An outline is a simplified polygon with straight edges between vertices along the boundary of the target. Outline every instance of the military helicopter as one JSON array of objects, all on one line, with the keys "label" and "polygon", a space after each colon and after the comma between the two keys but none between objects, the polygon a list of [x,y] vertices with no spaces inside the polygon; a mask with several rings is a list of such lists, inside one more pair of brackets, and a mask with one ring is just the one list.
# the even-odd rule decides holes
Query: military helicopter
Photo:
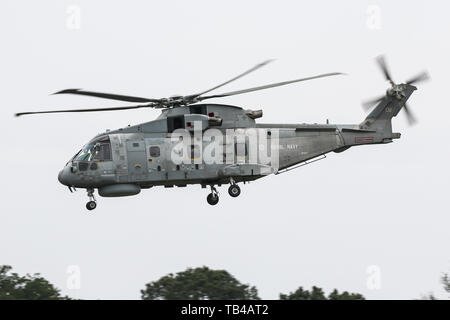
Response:
[{"label": "military helicopter", "polygon": [[[136,195],[142,190],[156,186],[179,187],[195,184],[211,188],[206,201],[211,205],[216,205],[219,200],[218,185],[229,184],[228,192],[231,197],[237,197],[242,193],[238,183],[247,183],[271,174],[279,174],[325,158],[328,152],[340,153],[354,146],[391,143],[395,139],[400,138],[400,134],[392,131],[391,119],[403,108],[410,123],[416,121],[406,103],[416,87],[412,85],[428,78],[427,72],[423,72],[405,83],[397,84],[393,81],[383,56],[379,56],[377,60],[385,78],[391,85],[384,95],[364,104],[367,109],[374,108],[361,123],[348,125],[327,124],[270,124],[258,123],[254,120],[262,117],[262,110],[246,110],[241,107],[223,104],[199,103],[205,100],[232,96],[309,80],[339,75],[337,72],[324,74],[213,95],[205,95],[230,83],[268,64],[271,60],[261,63],[231,79],[212,88],[196,94],[157,99],[113,94],[75,89],[67,89],[54,93],[88,96],[137,103],[133,105],[103,108],[43,111],[17,113],[16,116],[35,114],[71,112],[91,112],[153,108],[162,109],[160,116],[155,120],[102,133],[96,136],[71,158],[59,173],[58,180],[72,192],[78,188],[86,188],[89,199],[86,205],[87,210],[95,209],[97,204],[94,194],[96,188],[101,197],[116,197]],[[203,156],[209,148],[209,157]]]}]

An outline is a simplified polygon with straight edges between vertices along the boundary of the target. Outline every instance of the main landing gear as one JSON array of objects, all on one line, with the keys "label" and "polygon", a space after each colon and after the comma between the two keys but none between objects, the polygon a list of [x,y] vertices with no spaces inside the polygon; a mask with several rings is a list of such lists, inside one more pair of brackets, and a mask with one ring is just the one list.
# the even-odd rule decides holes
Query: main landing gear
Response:
[{"label": "main landing gear", "polygon": [[241,192],[240,188],[237,184],[233,184],[229,186],[228,191],[229,195],[232,197],[237,197],[239,196]]},{"label": "main landing gear", "polygon": [[90,211],[95,209],[97,205],[96,202],[94,195],[94,189],[92,188],[88,189],[87,190],[87,194],[90,200],[90,201],[86,203],[86,209]]},{"label": "main landing gear", "polygon": [[[234,198],[239,196],[241,192],[240,188],[233,179],[234,178],[230,178],[230,185],[228,189],[228,192],[230,196]],[[211,193],[207,196],[207,200],[208,204],[212,205],[216,205],[219,201],[219,194],[216,189],[212,184],[211,187]]]},{"label": "main landing gear", "polygon": [[237,197],[239,196],[241,192],[240,188],[235,182],[233,178],[230,178],[230,185],[228,189],[228,192],[231,197]]},{"label": "main landing gear", "polygon": [[211,186],[211,193],[207,196],[207,200],[208,204],[212,205],[216,205],[219,201],[219,195],[215,187],[213,186]]}]

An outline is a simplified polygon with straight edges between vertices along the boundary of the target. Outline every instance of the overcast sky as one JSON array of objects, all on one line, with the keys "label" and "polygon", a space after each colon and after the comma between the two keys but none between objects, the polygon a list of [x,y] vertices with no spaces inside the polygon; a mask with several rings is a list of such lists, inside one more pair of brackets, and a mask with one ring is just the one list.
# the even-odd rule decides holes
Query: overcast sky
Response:
[{"label": "overcast sky", "polygon": [[[0,264],[11,264],[19,274],[39,272],[69,296],[86,299],[138,299],[145,284],[166,274],[204,265],[230,271],[239,281],[257,286],[261,298],[273,299],[302,285],[359,292],[370,299],[411,299],[433,291],[438,298],[446,297],[438,278],[450,269],[449,165],[448,87],[450,46],[448,39],[450,5],[445,1],[96,1],[34,1],[2,0],[0,15],[1,51],[0,62],[2,149]],[[58,108],[120,106],[120,102],[93,98],[48,94],[68,87],[158,98],[178,94],[191,94],[213,86],[271,57],[277,61],[227,87],[225,91],[329,72],[346,72],[349,76],[321,79],[216,101],[265,111],[259,122],[278,123],[306,122],[359,123],[365,116],[360,102],[383,93],[388,86],[372,58],[385,52],[395,81],[404,81],[426,68],[433,80],[419,85],[409,102],[420,123],[408,128],[403,112],[393,121],[394,131],[403,133],[401,139],[387,145],[357,147],[340,154],[330,154],[326,160],[277,176],[270,176],[242,187],[240,198],[231,198],[222,186],[220,203],[213,208],[205,202],[208,191],[199,187],[145,190],[138,196],[123,198],[99,198],[97,210],[87,212],[85,190],[72,194],[56,180],[59,172],[70,157],[97,133],[154,119],[160,114],[156,109],[82,114],[44,115],[14,118],[14,112]],[[81,273],[81,289],[67,288],[68,266],[77,266]]]}]

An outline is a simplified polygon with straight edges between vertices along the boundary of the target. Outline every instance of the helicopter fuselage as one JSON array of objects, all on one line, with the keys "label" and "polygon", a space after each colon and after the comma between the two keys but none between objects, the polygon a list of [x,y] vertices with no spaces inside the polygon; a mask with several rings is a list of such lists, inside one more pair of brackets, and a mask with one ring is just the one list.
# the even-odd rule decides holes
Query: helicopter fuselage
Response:
[{"label": "helicopter fuselage", "polygon": [[[289,168],[332,151],[341,152],[354,145],[391,142],[395,135],[388,137],[375,131],[361,129],[359,125],[303,124],[258,124],[254,118],[262,116],[262,112],[245,110],[239,107],[224,105],[209,104],[205,105],[194,105],[164,110],[156,120],[100,134],[93,139],[69,161],[59,175],[59,180],[62,184],[75,188],[98,189],[100,195],[108,197],[135,195],[143,189],[155,186],[174,187],[182,187],[192,184],[198,184],[204,187],[232,183],[252,181],[273,173],[277,174]],[[217,148],[211,152],[213,142]]]}]

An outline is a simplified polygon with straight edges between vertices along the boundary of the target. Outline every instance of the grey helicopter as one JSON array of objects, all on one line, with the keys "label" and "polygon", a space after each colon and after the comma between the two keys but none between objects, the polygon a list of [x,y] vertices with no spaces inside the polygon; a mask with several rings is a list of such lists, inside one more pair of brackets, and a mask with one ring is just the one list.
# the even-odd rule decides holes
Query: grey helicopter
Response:
[{"label": "grey helicopter", "polygon": [[65,89],[54,94],[70,94],[130,102],[135,104],[126,106],[86,109],[57,110],[15,113],[16,116],[51,113],[112,111],[145,108],[161,109],[161,114],[154,120],[114,130],[109,130],[96,136],[71,158],[58,175],[58,180],[72,192],[78,188],[86,189],[89,200],[86,205],[87,210],[95,210],[97,203],[94,194],[96,188],[101,197],[118,197],[136,195],[143,189],[159,186],[170,188],[197,184],[204,188],[211,188],[206,200],[211,206],[219,203],[219,194],[215,186],[229,184],[228,192],[231,197],[237,197],[242,193],[238,183],[245,183],[256,180],[270,174],[280,174],[325,158],[328,152],[340,153],[354,146],[392,143],[402,135],[392,130],[391,120],[403,108],[411,125],[415,120],[406,102],[416,89],[414,84],[429,79],[426,71],[403,83],[397,84],[393,81],[383,56],[378,56],[377,62],[390,86],[384,95],[363,104],[367,111],[373,109],[361,123],[357,124],[317,124],[284,124],[258,123],[254,120],[262,117],[262,110],[249,110],[238,106],[200,102],[210,99],[227,97],[286,85],[299,82],[343,74],[337,72],[324,74],[213,95],[206,95],[268,64],[271,60],[261,63],[231,79],[212,88],[196,94],[156,99],[74,89]]}]

